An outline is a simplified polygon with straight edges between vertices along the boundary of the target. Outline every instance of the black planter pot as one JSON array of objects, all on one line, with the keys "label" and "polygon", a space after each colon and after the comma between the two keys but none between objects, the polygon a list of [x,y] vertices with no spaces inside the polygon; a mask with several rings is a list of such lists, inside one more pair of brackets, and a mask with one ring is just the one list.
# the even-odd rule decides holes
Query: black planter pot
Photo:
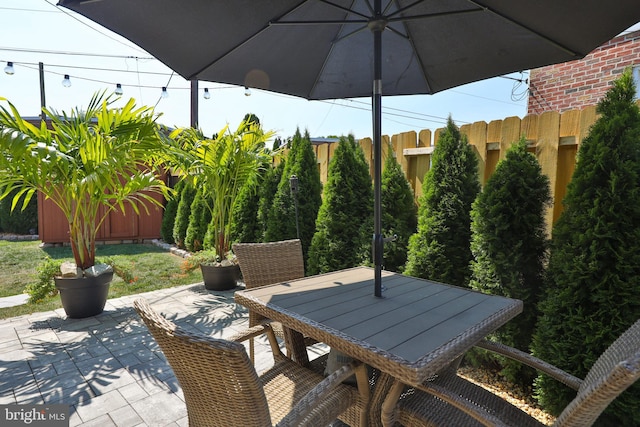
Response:
[{"label": "black planter pot", "polygon": [[55,284],[60,294],[62,305],[68,317],[73,318],[84,318],[96,315],[102,313],[107,299],[110,283],[113,277],[113,272],[108,272],[95,277],[66,278],[60,277],[54,277]]},{"label": "black planter pot", "polygon": [[203,277],[204,284],[206,289],[219,291],[228,290],[235,288],[240,277],[240,269],[239,265],[221,266],[214,266],[204,265],[200,265]]}]

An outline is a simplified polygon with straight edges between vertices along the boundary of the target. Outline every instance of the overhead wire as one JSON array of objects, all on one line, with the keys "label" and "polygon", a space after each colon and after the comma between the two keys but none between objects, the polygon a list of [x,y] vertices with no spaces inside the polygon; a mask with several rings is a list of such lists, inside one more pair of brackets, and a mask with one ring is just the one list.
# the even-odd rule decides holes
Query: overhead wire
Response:
[{"label": "overhead wire", "polygon": [[550,104],[545,98],[543,94],[536,88],[534,84],[530,82],[529,85],[529,95],[532,100],[537,104],[535,106],[532,102],[528,103],[535,114],[539,114],[545,111],[552,110],[554,109]]},{"label": "overhead wire", "polygon": [[89,24],[82,19],[80,19],[66,10],[60,8],[56,5],[46,0],[43,0],[46,4],[54,8],[60,12],[84,26],[101,35],[129,48],[136,50],[140,52],[145,52],[141,48],[126,42],[100,30],[100,29]]},{"label": "overhead wire", "polygon": [[[141,88],[158,88],[158,86],[142,85],[140,79],[141,74],[156,75],[169,75],[166,87],[169,89],[169,85],[175,73],[144,71],[139,71],[139,60],[158,61],[152,57],[143,57],[131,55],[118,55],[87,52],[80,52],[45,50],[22,48],[0,47],[2,51],[78,56],[130,59],[136,59],[136,70],[92,67],[74,66],[67,66],[56,64],[47,64],[47,66],[73,69],[112,72],[136,73],[138,80],[138,84],[129,86]],[[440,124],[446,123],[447,118],[390,107],[382,106],[387,120],[406,125],[398,120],[394,120],[388,117],[397,117],[403,119],[417,120],[423,122],[430,122]],[[108,34],[88,24],[71,13],[46,0],[42,0],[48,5],[56,10],[51,10],[24,8],[4,8],[10,10],[31,12],[62,13],[95,32],[131,49],[142,50],[115,38]],[[336,105],[343,107],[371,112],[371,106],[361,107],[356,105],[366,103],[351,99],[343,99],[341,104],[334,101],[319,101],[323,102],[331,102],[332,107]],[[456,90],[451,91],[467,96],[489,100],[493,102],[509,103],[504,101],[481,96]],[[78,76],[73,78],[105,84],[115,85],[115,83],[103,80]],[[188,90],[190,87],[171,87],[171,90]],[[211,89],[232,88],[232,86]],[[156,107],[162,98],[160,97],[156,103]],[[282,95],[270,92],[271,95]],[[468,123],[463,121],[455,121],[462,123]],[[46,70],[51,73],[62,75]]]}]

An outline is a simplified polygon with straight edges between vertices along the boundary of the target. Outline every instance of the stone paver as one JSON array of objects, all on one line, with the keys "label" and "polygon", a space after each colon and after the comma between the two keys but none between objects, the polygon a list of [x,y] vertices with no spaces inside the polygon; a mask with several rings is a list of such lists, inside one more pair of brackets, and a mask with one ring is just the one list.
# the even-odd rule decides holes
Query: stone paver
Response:
[{"label": "stone paver", "polygon": [[[183,286],[109,300],[103,314],[85,319],[67,319],[62,309],[0,320],[0,404],[61,403],[70,405],[70,427],[106,426],[127,427],[143,426],[152,427],[160,426],[185,427],[188,422],[182,391],[171,369],[154,341],[132,307],[133,301],[140,296],[146,298],[154,308],[182,327],[216,337],[227,337],[246,327],[248,323],[247,310],[233,303],[233,291],[215,292],[205,290],[202,284]],[[270,367],[271,358],[266,340],[257,340],[256,368],[261,371]]]}]

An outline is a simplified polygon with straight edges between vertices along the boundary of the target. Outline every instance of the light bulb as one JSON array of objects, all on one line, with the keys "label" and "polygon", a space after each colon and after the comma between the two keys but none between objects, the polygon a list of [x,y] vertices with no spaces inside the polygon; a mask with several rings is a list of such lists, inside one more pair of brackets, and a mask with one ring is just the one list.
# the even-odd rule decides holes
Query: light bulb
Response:
[{"label": "light bulb", "polygon": [[204,89],[204,93],[203,95],[204,99],[210,99],[211,96],[209,91],[208,88],[206,88]]},{"label": "light bulb", "polygon": [[247,87],[245,85],[245,90],[244,95],[247,96],[251,96],[251,90]]},{"label": "light bulb", "polygon": [[65,74],[63,79],[62,82],[62,86],[65,87],[70,87],[71,85],[70,76],[67,74]]},{"label": "light bulb", "polygon": [[161,98],[168,98],[169,96],[168,92],[166,87],[162,87]]},{"label": "light bulb", "polygon": [[4,72],[9,75],[13,75],[15,72],[13,65],[13,62],[7,62],[7,64],[5,68],[4,67]]},{"label": "light bulb", "polygon": [[116,84],[115,94],[119,96],[123,95],[123,92],[122,85],[119,83]]}]

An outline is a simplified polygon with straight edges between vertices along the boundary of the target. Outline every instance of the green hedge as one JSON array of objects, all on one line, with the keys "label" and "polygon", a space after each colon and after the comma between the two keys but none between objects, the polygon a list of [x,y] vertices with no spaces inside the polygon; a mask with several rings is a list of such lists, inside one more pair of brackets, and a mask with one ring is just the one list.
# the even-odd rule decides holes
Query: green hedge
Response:
[{"label": "green hedge", "polygon": [[[471,246],[473,257],[471,287],[486,293],[519,299],[524,302],[523,313],[510,321],[494,334],[499,341],[528,353],[538,314],[537,306],[540,296],[548,245],[546,233],[545,213],[551,202],[549,179],[543,173],[535,156],[527,151],[526,141],[522,139],[514,144],[507,152],[504,160],[500,162],[473,205],[472,212],[472,239]],[[536,374],[534,370],[523,368],[523,364],[507,359],[498,359],[504,368],[502,372],[507,378],[523,385],[530,386]]]},{"label": "green hedge", "polygon": [[[564,201],[565,209],[554,228],[547,277],[545,281],[546,297],[541,306],[541,315],[534,338],[533,349],[536,355],[582,379],[600,355],[617,337],[640,317],[640,111],[634,101],[635,89],[630,72],[626,72],[614,84],[596,109],[600,116],[580,146],[577,164]],[[613,402],[599,420],[599,425],[640,426],[640,383],[636,383]],[[542,405],[555,415],[575,396],[575,392],[544,375],[536,380],[536,389]]]},{"label": "green hedge", "polygon": [[440,136],[432,157],[432,166],[425,176],[422,195],[419,202],[418,219],[418,231],[410,239],[406,274],[459,286],[467,286],[471,274],[470,263],[472,257],[470,247],[470,216],[471,206],[480,190],[478,171],[478,160],[472,148],[468,143],[466,138],[449,118],[447,126]]},{"label": "green hedge", "polygon": [[371,237],[373,233],[373,190],[368,166],[361,148],[351,135],[347,137],[341,137],[329,167],[327,184],[324,190],[324,197],[317,219],[317,230],[313,237],[309,251],[307,265],[309,274],[318,274],[357,266],[371,261]]},{"label": "green hedge", "polygon": [[0,231],[6,233],[25,234],[37,234],[38,226],[37,197],[34,195],[25,209],[22,211],[22,202],[19,203],[12,212],[11,207],[14,192],[0,201]]}]

